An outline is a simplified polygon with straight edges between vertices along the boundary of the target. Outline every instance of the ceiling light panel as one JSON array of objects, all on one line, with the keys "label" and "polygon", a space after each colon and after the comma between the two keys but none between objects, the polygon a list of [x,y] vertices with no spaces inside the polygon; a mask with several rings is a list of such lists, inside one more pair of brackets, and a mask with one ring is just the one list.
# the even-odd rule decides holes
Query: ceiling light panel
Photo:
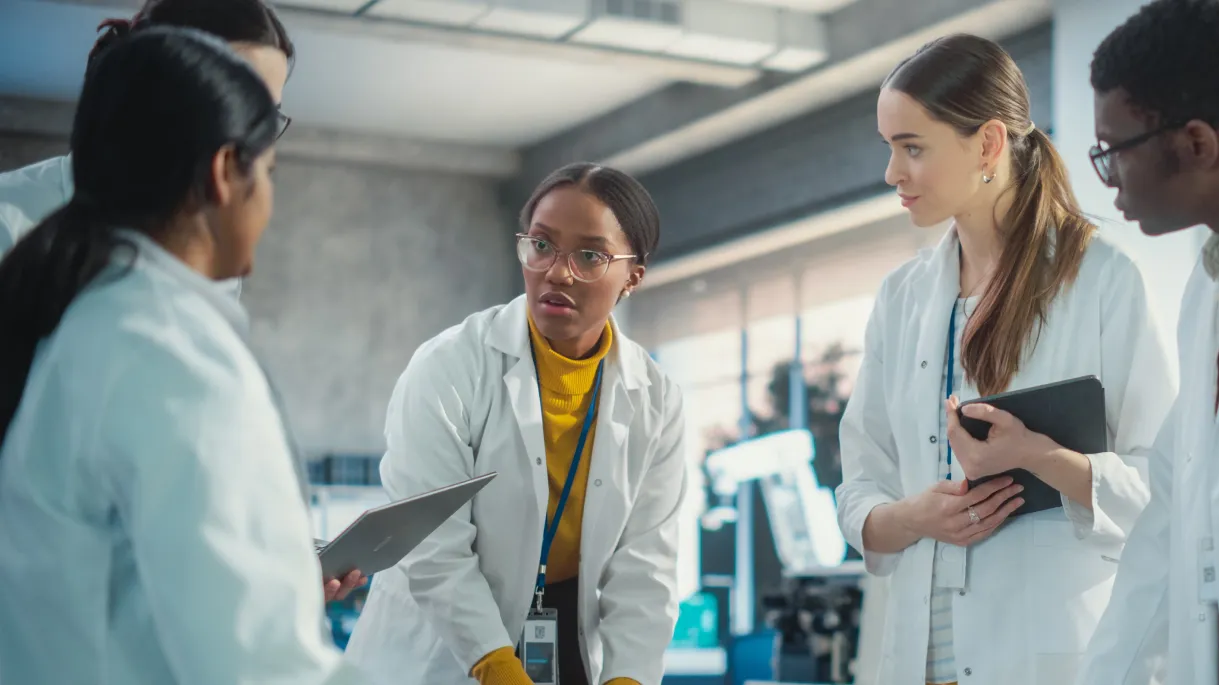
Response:
[{"label": "ceiling light panel", "polygon": [[681,38],[666,49],[667,53],[687,58],[745,65],[753,64],[774,53],[778,46],[778,11],[772,8],[722,0],[686,0],[683,6],[682,19],[683,32]]},{"label": "ceiling light panel", "polygon": [[365,16],[391,18],[433,24],[461,26],[468,26],[490,9],[490,3],[484,0],[382,0],[368,10]]},{"label": "ceiling light panel", "polygon": [[590,0],[495,0],[489,11],[477,18],[473,25],[482,30],[533,36],[541,38],[556,39],[567,35],[587,21],[591,9]]},{"label": "ceiling light panel", "polygon": [[592,0],[589,22],[571,37],[571,41],[639,51],[660,52],[680,39],[682,35],[681,16],[681,5],[675,0]]},{"label": "ceiling light panel", "polygon": [[828,39],[824,21],[818,17],[806,13],[783,10],[779,12],[778,31],[779,36],[778,49],[760,63],[763,68],[793,73],[806,71],[828,61],[829,57]]},{"label": "ceiling light panel", "polygon": [[784,9],[788,9],[815,14],[829,14],[854,3],[858,0],[740,0],[740,2]]},{"label": "ceiling light panel", "polygon": [[367,4],[367,0],[291,0],[290,2],[276,3],[278,7],[295,7],[333,11],[345,14],[352,14],[364,5]]}]

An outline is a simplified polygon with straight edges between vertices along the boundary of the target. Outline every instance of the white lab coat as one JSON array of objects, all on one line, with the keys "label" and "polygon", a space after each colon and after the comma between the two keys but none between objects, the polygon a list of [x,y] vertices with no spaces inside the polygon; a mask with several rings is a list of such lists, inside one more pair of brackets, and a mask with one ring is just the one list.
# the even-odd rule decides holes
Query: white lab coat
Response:
[{"label": "white lab coat", "polygon": [[[955,661],[961,685],[1061,685],[1072,682],[1080,657],[1106,604],[1125,538],[1147,501],[1146,457],[1175,391],[1175,373],[1151,315],[1141,274],[1127,256],[1099,237],[1088,249],[1076,281],[1053,301],[1035,350],[1027,356],[1009,389],[1018,389],[1090,374],[1100,378],[1105,388],[1109,436],[1114,452],[1090,455],[1093,480],[1093,512],[1064,498],[1064,507],[1015,518],[990,538],[967,549],[943,544],[941,553],[948,564],[967,559],[966,587],[952,596]],[[942,381],[949,315],[959,291],[958,241],[954,227],[933,251],[925,251],[885,279],[868,325],[862,367],[840,428],[844,481],[838,490],[839,522],[850,544],[862,551],[862,529],[872,508],[923,492],[938,481],[939,445],[934,442],[943,408]],[[935,540],[923,539],[898,554],[863,553],[868,572],[891,577],[878,682],[884,685],[921,685],[925,680]],[[953,479],[964,478],[954,461]]]},{"label": "white lab coat", "polygon": [[[347,648],[348,658],[384,685],[461,685],[473,682],[468,675],[480,658],[498,648],[516,645],[532,600],[549,492],[540,400],[530,347],[525,297],[476,314],[417,350],[391,396],[387,419],[387,452],[381,463],[382,482],[395,500],[493,471],[499,475],[395,568],[378,574]],[[672,637],[677,614],[676,561],[679,511],[686,485],[681,393],[642,349],[615,328],[605,368],[584,511],[579,573],[580,637],[590,684],[625,676],[645,685],[659,685],[663,672],[663,654]]]},{"label": "white lab coat", "polygon": [[[1219,423],[1215,415],[1216,361],[1219,357],[1219,339],[1217,335],[1219,288],[1199,262],[1191,276],[1183,300],[1177,338],[1182,375],[1181,392],[1157,440],[1151,464],[1152,496],[1142,518],[1132,531],[1114,584],[1112,601],[1094,637],[1078,682],[1082,685],[1215,685],[1219,680],[1219,632],[1216,627],[1216,602],[1203,600],[1200,567],[1206,559],[1199,552],[1202,542],[1219,532],[1219,464]],[[1206,565],[1216,566],[1213,553]]]},{"label": "white lab coat", "polygon": [[[0,257],[9,251],[24,235],[45,218],[70,200],[74,191],[71,157],[67,155],[48,159],[25,167],[0,174]],[[241,288],[241,278],[221,282],[220,287],[235,297],[239,296]]]},{"label": "white lab coat", "polygon": [[0,681],[7,683],[66,683],[290,685],[357,682],[322,629],[321,575],[285,432],[264,375],[243,340],[247,320],[238,303],[142,235],[128,233],[141,251],[130,273],[97,283],[80,295],[36,353],[22,402],[0,450],[0,584],[6,588],[0,610]]}]

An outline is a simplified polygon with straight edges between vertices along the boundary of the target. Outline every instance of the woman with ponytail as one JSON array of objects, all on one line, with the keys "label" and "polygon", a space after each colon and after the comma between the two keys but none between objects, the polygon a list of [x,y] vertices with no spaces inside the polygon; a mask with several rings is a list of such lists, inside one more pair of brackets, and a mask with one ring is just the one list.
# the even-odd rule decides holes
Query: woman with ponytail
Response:
[{"label": "woman with ponytail", "polygon": [[[1175,393],[1175,371],[1150,311],[1142,277],[1130,259],[1100,236],[1078,208],[1060,158],[1046,134],[1032,122],[1027,86],[1013,59],[991,40],[956,34],[934,41],[897,66],[882,86],[877,108],[880,133],[892,152],[885,176],[918,227],[951,223],[939,245],[896,270],[883,284],[868,326],[862,368],[840,428],[844,481],[838,491],[840,525],[872,574],[891,577],[878,682],[890,685],[981,683],[988,685],[1060,685],[1068,683],[1106,605],[1127,535],[1149,498],[1146,457]],[[1080,455],[1025,427],[1016,417],[986,405],[970,405],[963,413],[992,424],[986,440],[976,440],[961,428],[956,410],[965,400],[1090,375],[1097,377],[1104,387],[1109,452]],[[1059,492],[1061,506],[1012,516],[1024,502],[1020,486],[1004,475],[971,488],[966,481],[1005,473],[1022,468]]]},{"label": "woman with ponytail", "polygon": [[86,76],[71,132],[73,198],[30,231],[0,262],[0,550],[0,584],[9,589],[0,605],[0,682],[153,685],[180,683],[355,683],[322,629],[321,580],[286,432],[266,378],[245,343],[247,318],[237,301],[217,289],[214,281],[247,275],[272,210],[273,145],[279,129],[276,104],[260,76],[221,41],[194,30],[154,28],[119,39],[101,54]]}]

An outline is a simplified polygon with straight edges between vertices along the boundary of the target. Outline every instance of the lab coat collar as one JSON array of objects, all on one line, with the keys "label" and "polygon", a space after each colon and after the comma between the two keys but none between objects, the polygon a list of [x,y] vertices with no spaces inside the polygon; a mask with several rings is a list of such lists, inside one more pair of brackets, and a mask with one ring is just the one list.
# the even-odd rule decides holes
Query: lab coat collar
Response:
[{"label": "lab coat collar", "polygon": [[263,363],[250,347],[248,313],[236,298],[224,288],[232,281],[214,281],[195,271],[143,233],[123,228],[119,233],[137,246],[138,252],[137,262],[168,275],[187,288],[203,297],[230,325],[246,345],[251,355],[262,371],[280,422],[283,434],[293,458],[293,464],[302,498],[307,506],[310,501],[311,492],[304,453],[297,442],[287,415],[283,398]]},{"label": "lab coat collar", "polygon": [[59,158],[61,175],[61,183],[64,197],[68,198],[72,197],[74,190],[73,170],[71,153],[70,153]]},{"label": "lab coat collar", "polygon": [[123,237],[135,243],[139,252],[138,259],[155,269],[167,274],[201,296],[213,306],[244,340],[249,341],[249,315],[237,299],[224,290],[224,282],[214,281],[195,271],[146,235],[134,230],[124,229],[119,232]]},{"label": "lab coat collar", "polygon": [[1204,269],[1212,281],[1219,281],[1219,233],[1212,231],[1205,242],[1202,252],[1202,261]]},{"label": "lab coat collar", "polygon": [[[486,342],[492,348],[518,359],[530,358],[527,297],[522,294],[503,307],[496,315],[487,333]],[[644,351],[636,345],[628,345],[612,314],[609,320],[613,335],[612,346],[606,358],[619,370],[618,375],[627,389],[636,389],[650,385]]]}]

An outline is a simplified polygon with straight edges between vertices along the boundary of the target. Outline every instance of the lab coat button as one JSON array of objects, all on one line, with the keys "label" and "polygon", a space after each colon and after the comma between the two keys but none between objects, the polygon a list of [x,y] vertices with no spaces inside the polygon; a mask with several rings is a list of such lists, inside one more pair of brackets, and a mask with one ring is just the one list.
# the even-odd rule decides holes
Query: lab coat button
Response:
[{"label": "lab coat button", "polygon": [[1200,614],[1199,612],[1198,618],[1199,622],[1205,622],[1206,618],[1206,616],[1205,612],[1201,612]]},{"label": "lab coat button", "polygon": [[929,439],[930,443],[934,444],[938,442],[938,437],[933,435],[929,437]]},{"label": "lab coat button", "polygon": [[536,462],[538,466],[542,464],[542,462],[541,458],[537,458]]},{"label": "lab coat button", "polygon": [[926,361],[922,361],[920,365],[921,368],[927,368],[928,364]]},{"label": "lab coat button", "polygon": [[598,487],[599,487],[602,485],[602,481],[599,479],[597,479],[594,481],[594,485]]},{"label": "lab coat button", "polygon": [[963,590],[959,590],[959,596],[964,596],[966,595],[966,591],[962,589]]},{"label": "lab coat button", "polygon": [[972,674],[972,669],[967,667],[963,671],[964,675],[967,676],[971,676]]}]

